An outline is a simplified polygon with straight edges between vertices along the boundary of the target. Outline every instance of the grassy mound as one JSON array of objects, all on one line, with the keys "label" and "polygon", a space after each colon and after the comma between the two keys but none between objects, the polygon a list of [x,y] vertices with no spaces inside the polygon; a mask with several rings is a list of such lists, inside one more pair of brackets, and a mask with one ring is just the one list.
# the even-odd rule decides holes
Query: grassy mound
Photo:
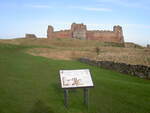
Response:
[{"label": "grassy mound", "polygon": [[[135,77],[128,76],[115,72],[95,67],[90,66],[76,61],[54,60],[48,59],[43,57],[35,56],[30,55],[25,53],[26,49],[31,48],[31,47],[13,45],[5,44],[0,44],[0,105],[0,113],[85,113],[89,112],[90,113],[148,113],[150,110],[150,88],[149,81],[140,79]],[[89,68],[91,71],[93,79],[95,86],[94,88],[90,89],[90,105],[88,110],[83,104],[83,99],[82,95],[83,95],[82,89],[78,89],[75,91],[70,89],[69,96],[69,107],[70,108],[66,109],[63,104],[63,91],[60,87],[59,79],[59,75],[58,71],[61,69],[80,69],[83,68]]]},{"label": "grassy mound", "polygon": [[75,48],[92,47],[101,46],[105,46],[109,47],[107,46],[113,47],[111,46],[118,47],[123,47],[124,45],[120,43],[108,42],[102,42],[94,40],[81,40],[77,39],[65,38],[64,39],[58,38],[53,39],[39,38],[18,38],[16,39],[10,39],[0,40],[0,42],[5,43],[7,43],[19,45],[28,45],[46,47],[53,47],[53,48],[57,47],[61,47],[65,48],[70,47],[68,48],[72,47],[70,48],[74,47]]},{"label": "grassy mound", "polygon": [[[135,65],[143,65],[150,66],[150,49],[142,47],[139,46],[139,45],[131,43],[125,43],[125,47],[123,47],[123,44],[115,43],[109,43],[91,40],[87,40],[67,39],[59,39],[59,38],[48,40],[50,39],[40,38],[17,38],[19,39],[0,40],[0,43],[6,43],[18,45],[23,46],[33,47],[30,49],[28,49],[27,53],[28,53],[35,56],[42,56],[47,58],[69,60],[81,58],[88,58],[93,60],[108,61],[118,62],[130,64]],[[99,55],[97,55],[96,50],[96,48],[99,48],[100,52],[99,51]]]}]

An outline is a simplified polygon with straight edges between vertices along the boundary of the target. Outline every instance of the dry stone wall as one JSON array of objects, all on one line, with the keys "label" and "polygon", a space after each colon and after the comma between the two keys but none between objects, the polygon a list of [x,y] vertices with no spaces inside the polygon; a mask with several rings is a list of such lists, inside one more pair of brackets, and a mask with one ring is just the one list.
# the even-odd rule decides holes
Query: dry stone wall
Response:
[{"label": "dry stone wall", "polygon": [[150,48],[150,44],[147,44],[147,48]]},{"label": "dry stone wall", "polygon": [[150,79],[150,67],[141,65],[133,65],[122,63],[117,63],[109,61],[96,61],[84,58],[79,59],[80,62],[86,63],[91,65],[100,67],[113,70],[119,72],[126,74],[127,74],[139,77],[141,78]]}]

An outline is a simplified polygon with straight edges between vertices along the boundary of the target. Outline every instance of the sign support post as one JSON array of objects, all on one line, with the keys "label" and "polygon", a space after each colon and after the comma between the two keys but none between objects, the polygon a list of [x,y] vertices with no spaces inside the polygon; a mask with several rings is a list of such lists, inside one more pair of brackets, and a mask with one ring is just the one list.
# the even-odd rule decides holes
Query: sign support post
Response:
[{"label": "sign support post", "polygon": [[83,96],[84,100],[84,104],[87,105],[88,108],[89,100],[89,89],[88,88],[84,88],[83,90],[83,94],[84,98]]},{"label": "sign support post", "polygon": [[68,89],[64,89],[64,104],[67,109],[68,106]]}]

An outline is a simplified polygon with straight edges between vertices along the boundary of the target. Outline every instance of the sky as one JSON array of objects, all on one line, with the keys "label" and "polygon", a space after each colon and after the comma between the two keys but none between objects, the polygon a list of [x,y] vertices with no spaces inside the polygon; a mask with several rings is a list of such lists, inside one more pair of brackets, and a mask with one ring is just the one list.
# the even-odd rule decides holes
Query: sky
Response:
[{"label": "sky", "polygon": [[83,23],[87,25],[87,29],[92,30],[96,29],[97,30],[112,30],[114,25],[119,25],[123,27],[124,38],[126,42],[133,42],[142,45],[150,44],[150,0],[0,0],[0,39],[4,39],[22,37],[27,33],[31,33],[35,34],[39,37],[46,37],[46,33],[48,25],[52,25],[56,31],[62,29],[70,29],[70,27],[73,22],[78,23]]}]

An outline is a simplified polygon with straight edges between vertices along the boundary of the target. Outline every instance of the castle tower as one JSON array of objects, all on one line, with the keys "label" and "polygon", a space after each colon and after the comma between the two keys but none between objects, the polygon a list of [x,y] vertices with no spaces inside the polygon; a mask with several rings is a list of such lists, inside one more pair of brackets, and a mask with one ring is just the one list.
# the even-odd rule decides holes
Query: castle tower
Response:
[{"label": "castle tower", "polygon": [[117,34],[117,38],[119,39],[121,43],[124,43],[124,40],[122,28],[122,27],[118,25],[113,27],[113,31]]},{"label": "castle tower", "polygon": [[47,38],[49,39],[53,38],[53,34],[54,30],[52,26],[49,25],[47,31]]},{"label": "castle tower", "polygon": [[71,26],[72,38],[83,39],[83,40],[86,39],[86,32],[87,30],[86,25],[82,24],[79,24],[73,23]]}]

